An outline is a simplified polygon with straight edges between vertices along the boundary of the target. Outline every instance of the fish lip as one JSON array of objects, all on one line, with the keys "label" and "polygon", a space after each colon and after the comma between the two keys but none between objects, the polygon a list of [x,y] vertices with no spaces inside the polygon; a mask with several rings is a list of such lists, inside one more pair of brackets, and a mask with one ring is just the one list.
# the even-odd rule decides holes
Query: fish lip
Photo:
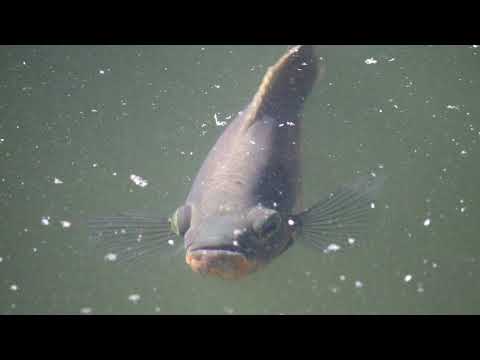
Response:
[{"label": "fish lip", "polygon": [[187,249],[185,260],[194,272],[197,272],[203,275],[213,275],[228,280],[240,279],[257,269],[258,264],[247,257],[240,249],[229,247],[204,247],[206,248]]}]

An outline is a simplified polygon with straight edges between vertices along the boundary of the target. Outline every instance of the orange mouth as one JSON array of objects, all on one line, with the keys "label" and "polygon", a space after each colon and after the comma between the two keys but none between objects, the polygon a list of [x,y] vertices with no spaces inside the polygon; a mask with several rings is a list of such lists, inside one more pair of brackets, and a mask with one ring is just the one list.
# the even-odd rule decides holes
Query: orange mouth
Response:
[{"label": "orange mouth", "polygon": [[191,267],[193,271],[206,275],[218,276],[224,279],[232,280],[241,278],[256,270],[257,266],[256,262],[250,261],[242,254],[240,253],[224,250],[217,250],[209,249],[207,250],[196,250],[192,252],[187,251],[186,258],[186,263]]}]

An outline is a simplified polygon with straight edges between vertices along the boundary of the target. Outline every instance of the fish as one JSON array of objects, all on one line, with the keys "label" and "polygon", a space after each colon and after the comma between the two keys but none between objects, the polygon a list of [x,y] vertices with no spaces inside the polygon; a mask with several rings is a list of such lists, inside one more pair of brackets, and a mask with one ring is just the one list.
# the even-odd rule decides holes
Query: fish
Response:
[{"label": "fish", "polygon": [[173,237],[183,239],[186,264],[195,272],[228,280],[240,279],[261,269],[285,252],[295,243],[301,241],[323,249],[333,242],[351,242],[364,236],[375,199],[382,182],[381,177],[365,176],[348,185],[344,185],[307,208],[303,208],[303,189],[301,169],[301,134],[304,106],[317,80],[324,72],[325,67],[316,54],[313,45],[296,45],[289,48],[266,72],[250,102],[227,126],[207,155],[196,176],[185,200],[170,217],[145,215],[134,211],[111,216],[92,218],[89,223],[92,234],[129,257],[140,257],[173,242]]}]

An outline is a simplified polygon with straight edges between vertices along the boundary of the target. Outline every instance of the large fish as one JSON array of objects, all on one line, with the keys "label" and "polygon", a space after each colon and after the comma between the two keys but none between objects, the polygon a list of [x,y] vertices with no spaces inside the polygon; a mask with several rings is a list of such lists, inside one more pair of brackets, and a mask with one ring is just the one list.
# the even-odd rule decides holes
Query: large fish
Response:
[{"label": "large fish", "polygon": [[140,256],[165,243],[175,235],[183,238],[186,251],[186,262],[194,271],[227,279],[237,279],[257,270],[288,249],[297,238],[306,240],[318,246],[324,246],[333,241],[346,241],[359,237],[365,228],[367,217],[379,182],[365,176],[353,185],[342,187],[306,210],[300,207],[302,185],[300,163],[300,133],[302,112],[305,101],[311,91],[320,67],[312,46],[300,45],[291,48],[267,71],[251,102],[227,127],[209,153],[196,176],[185,202],[168,218],[145,216],[134,213],[127,213],[117,216],[92,219],[90,223],[96,237],[107,240],[128,255]]}]

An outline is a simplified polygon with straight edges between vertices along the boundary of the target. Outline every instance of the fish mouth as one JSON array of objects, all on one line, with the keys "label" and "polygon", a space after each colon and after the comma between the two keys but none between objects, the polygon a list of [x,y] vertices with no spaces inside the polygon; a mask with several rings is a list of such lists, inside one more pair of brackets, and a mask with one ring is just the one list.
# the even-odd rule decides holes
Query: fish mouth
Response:
[{"label": "fish mouth", "polygon": [[233,280],[242,278],[256,270],[257,266],[256,262],[248,259],[243,253],[235,249],[229,248],[199,248],[201,249],[187,250],[186,257],[186,262],[191,268],[195,272],[205,275],[215,276],[229,280]]}]

